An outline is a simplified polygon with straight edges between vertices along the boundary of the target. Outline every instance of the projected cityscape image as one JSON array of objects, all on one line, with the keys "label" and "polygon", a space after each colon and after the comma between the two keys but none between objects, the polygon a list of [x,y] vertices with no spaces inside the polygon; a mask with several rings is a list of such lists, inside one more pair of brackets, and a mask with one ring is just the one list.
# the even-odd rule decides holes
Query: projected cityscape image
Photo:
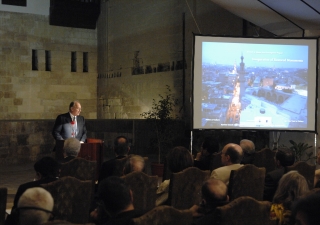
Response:
[{"label": "projected cityscape image", "polygon": [[[202,92],[201,101],[202,119],[201,123],[204,128],[217,127],[229,127],[276,128],[307,128],[308,69],[307,62],[307,48],[301,52],[285,56],[279,52],[273,52],[264,50],[265,55],[269,52],[269,57],[255,57],[250,50],[242,52],[242,51],[225,50],[226,55],[210,54],[210,49],[203,53],[202,70]],[[233,56],[237,53],[237,57]],[[245,65],[247,61],[249,65]]]}]

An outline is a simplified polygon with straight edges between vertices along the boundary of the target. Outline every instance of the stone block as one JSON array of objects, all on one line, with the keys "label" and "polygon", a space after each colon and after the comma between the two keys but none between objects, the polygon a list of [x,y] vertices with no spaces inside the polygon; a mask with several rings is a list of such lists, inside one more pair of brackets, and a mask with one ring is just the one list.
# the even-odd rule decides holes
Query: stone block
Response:
[{"label": "stone block", "polygon": [[122,99],[108,98],[107,103],[108,101],[108,105],[113,106],[118,106],[122,105]]},{"label": "stone block", "polygon": [[22,105],[23,103],[23,99],[21,98],[14,98],[14,105]]},{"label": "stone block", "polygon": [[2,97],[7,98],[15,98],[16,94],[15,92],[11,91],[6,91],[5,93],[4,91],[4,96]]}]

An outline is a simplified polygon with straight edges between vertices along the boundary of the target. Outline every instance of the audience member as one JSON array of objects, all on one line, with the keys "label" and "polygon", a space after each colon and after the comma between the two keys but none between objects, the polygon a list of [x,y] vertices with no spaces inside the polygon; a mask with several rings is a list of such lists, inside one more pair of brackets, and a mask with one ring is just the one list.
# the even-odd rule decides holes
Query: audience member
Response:
[{"label": "audience member", "polygon": [[75,138],[69,138],[64,141],[64,145],[63,149],[64,159],[59,162],[64,163],[68,162],[73,159],[77,157],[79,152],[80,152],[81,144],[79,140]]},{"label": "audience member", "polygon": [[238,145],[233,143],[228,143],[230,144],[225,145],[221,153],[221,161],[224,166],[216,169],[212,171],[211,175],[211,179],[212,178],[218,179],[222,181],[227,185],[229,184],[229,181],[231,170],[236,170],[243,166],[243,165],[240,164],[243,154],[242,148]]},{"label": "audience member", "polygon": [[242,164],[253,164],[254,157],[255,151],[255,147],[254,143],[250,140],[246,139],[243,139],[240,141],[240,145],[243,151],[243,157],[241,163]]},{"label": "audience member", "polygon": [[305,178],[296,171],[290,171],[282,176],[279,182],[279,185],[274,196],[270,212],[270,216],[271,220],[277,220],[277,225],[286,225],[290,224],[291,211],[291,207],[293,203],[303,195],[305,195],[309,190],[308,184]]},{"label": "audience member", "polygon": [[121,159],[127,157],[128,155],[129,149],[130,151],[129,143],[126,137],[122,136],[119,136],[115,139],[114,144],[114,150],[116,157],[107,161],[102,164],[99,177],[99,182],[108,177],[113,175],[114,173],[115,166],[116,162],[117,159]]},{"label": "audience member", "polygon": [[18,202],[18,208],[17,208],[19,216],[19,225],[39,225],[49,221],[50,217],[51,217],[54,204],[54,201],[50,193],[44,189],[39,187],[33,187],[35,188],[30,188],[25,191],[21,196]]},{"label": "audience member", "polygon": [[[180,146],[177,146],[169,151],[167,157],[167,164],[169,171],[173,173],[177,173],[189,167],[193,167],[193,158],[189,150],[184,147]],[[163,181],[158,188],[156,192],[158,196],[156,202],[156,206],[164,204],[167,200],[168,198],[168,194],[170,181],[169,179]]]},{"label": "audience member", "polygon": [[123,225],[130,224],[132,218],[138,217],[142,215],[142,213],[138,212],[134,209],[132,192],[124,180],[119,177],[112,176],[103,180],[100,184],[98,190],[98,197],[101,203],[97,209],[90,214],[97,220],[101,220],[99,224],[110,225]]},{"label": "audience member", "polygon": [[229,198],[227,194],[228,189],[225,183],[224,184],[221,180],[213,179],[215,178],[211,178],[206,181],[202,187],[201,194],[202,192],[202,201],[198,210],[199,215],[200,213],[204,215],[195,220],[193,224],[196,225],[210,225],[212,224],[214,220],[214,216],[213,214],[216,208],[217,207],[222,206],[228,203],[229,202]]},{"label": "audience member", "polygon": [[[320,169],[317,169],[315,172],[314,182],[314,186],[317,188],[320,188],[320,181],[319,183],[320,177]],[[316,161],[318,167],[320,164],[320,151],[318,147],[318,149]]]},{"label": "audience member", "polygon": [[320,215],[319,211],[320,207],[320,193],[318,190],[318,192],[307,194],[303,196],[293,204],[292,211],[292,218],[295,222],[296,225],[316,225],[320,223]]},{"label": "audience member", "polygon": [[125,175],[135,171],[143,172],[145,168],[145,161],[143,157],[139,155],[129,155],[126,162],[124,166],[123,174]]},{"label": "audience member", "polygon": [[276,191],[278,186],[278,183],[281,178],[285,172],[285,168],[288,166],[294,165],[293,164],[295,160],[294,152],[290,148],[284,147],[280,147],[277,151],[275,156],[276,166],[277,167],[275,170],[268,173],[265,178],[264,196],[264,200],[270,201],[271,202]]},{"label": "audience member", "polygon": [[211,137],[206,137],[203,142],[201,146],[201,151],[197,153],[196,157],[194,160],[194,166],[202,170],[210,170],[210,165],[213,152],[214,153],[218,152],[219,150],[219,141]]},{"label": "audience member", "polygon": [[[51,157],[43,157],[34,164],[34,169],[36,173],[37,178],[33,181],[20,185],[15,196],[13,206],[11,211],[14,212],[17,207],[20,196],[24,193],[27,189],[35,187],[40,187],[42,183],[43,184],[52,182],[58,179],[58,176],[60,165],[56,160]],[[7,217],[6,222],[6,224],[15,224],[15,220],[17,219],[15,213],[12,213],[11,215]]]}]

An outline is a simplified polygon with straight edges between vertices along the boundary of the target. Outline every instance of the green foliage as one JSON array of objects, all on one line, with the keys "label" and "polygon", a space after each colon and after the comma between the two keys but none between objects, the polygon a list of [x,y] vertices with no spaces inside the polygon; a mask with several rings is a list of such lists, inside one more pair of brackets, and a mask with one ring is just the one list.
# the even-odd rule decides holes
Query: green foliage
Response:
[{"label": "green foliage", "polygon": [[166,85],[167,91],[165,96],[159,94],[159,100],[153,99],[152,108],[148,111],[140,114],[143,118],[147,119],[150,124],[153,131],[155,132],[158,151],[158,159],[159,163],[164,161],[167,152],[172,146],[175,139],[179,136],[181,136],[181,127],[178,122],[179,118],[178,116],[173,117],[173,112],[176,106],[178,106],[178,101],[171,92],[170,86]]},{"label": "green foliage", "polygon": [[[307,161],[311,159],[315,159],[317,157],[313,156],[312,157],[313,153],[314,152],[310,151],[308,153],[308,149],[312,148],[314,146],[311,146],[306,143],[297,143],[292,140],[289,140],[289,142],[293,145],[289,148],[292,149],[294,151],[295,155],[296,162],[297,161]],[[302,159],[305,155],[307,159],[306,160],[302,160]]]}]

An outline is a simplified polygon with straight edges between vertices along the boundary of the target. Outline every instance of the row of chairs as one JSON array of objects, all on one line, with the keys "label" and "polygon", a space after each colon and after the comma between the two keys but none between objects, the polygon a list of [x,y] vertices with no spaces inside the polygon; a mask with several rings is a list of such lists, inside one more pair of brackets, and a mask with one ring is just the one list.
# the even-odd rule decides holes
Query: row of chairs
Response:
[{"label": "row of chairs", "polygon": [[[55,201],[54,214],[56,218],[76,223],[86,223],[89,218],[89,206],[94,194],[95,175],[97,167],[95,162],[89,161],[81,158],[77,158],[61,166],[60,180],[42,186],[53,195]],[[192,167],[180,172],[171,174],[171,180],[169,188],[169,193],[168,204],[173,207],[181,210],[190,208],[191,206],[200,202],[201,198],[200,192],[203,182],[210,177],[210,171],[203,171]],[[231,172],[230,180],[228,189],[230,200],[236,199],[242,196],[250,196],[257,200],[262,200],[265,174],[266,168],[258,168],[253,165],[245,165],[239,169]],[[122,177],[129,185],[133,192],[135,208],[139,210],[146,211],[154,209],[156,198],[156,191],[158,183],[158,176],[150,176],[141,172],[134,172]],[[308,182],[313,188],[313,180],[315,167],[303,162],[299,162],[294,165],[286,170],[297,170],[307,178]],[[0,207],[1,212],[6,211],[1,209],[1,204]]]},{"label": "row of chairs", "polygon": [[[170,184],[169,188],[168,205],[172,206],[177,209],[187,209],[195,204],[199,204],[201,200],[201,189],[203,182],[210,177],[210,170],[204,171],[194,167],[192,167],[180,172],[171,174]],[[231,172],[228,192],[230,200],[236,199],[242,196],[249,196],[257,200],[262,201],[263,197],[264,184],[266,169],[264,168],[259,168],[253,165],[249,164]],[[147,211],[153,209],[155,205],[157,184],[158,184],[158,176],[150,176],[141,172],[134,172],[122,177],[130,187],[132,189],[135,208],[142,211]],[[313,180],[315,167],[304,162],[299,162],[294,165],[286,169],[289,170],[297,170],[307,178],[308,182],[312,184]],[[73,173],[68,175],[81,179],[87,180],[91,176],[85,177]],[[78,158],[74,161],[84,161],[84,159]],[[84,162],[78,164],[87,167]],[[71,185],[65,185],[65,187],[71,188]],[[60,210],[65,207],[57,206]],[[92,193],[92,191],[86,191],[86,193]],[[61,214],[63,212],[56,212],[57,214]],[[78,220],[81,217],[75,216]],[[80,169],[75,171],[81,171]],[[60,179],[61,182],[64,179]],[[63,215],[62,218],[66,218]]]},{"label": "row of chairs", "polygon": [[[225,206],[217,207],[214,213],[213,218],[212,225],[228,225],[232,224],[237,225],[245,225],[249,224],[262,225],[275,225],[277,221],[273,221],[269,219],[271,203],[267,201],[259,201],[251,197],[247,196],[243,196],[236,199]],[[190,225],[194,222],[192,216],[188,210],[180,210],[175,208],[171,206],[158,206],[142,216],[138,218],[133,219],[135,225],[147,225],[151,224],[158,225],[166,224],[171,225]]]},{"label": "row of chairs", "polygon": [[[214,213],[213,218],[212,225],[228,225],[232,224],[237,225],[245,225],[249,224],[262,225],[276,225],[277,221],[269,219],[269,215],[270,211],[271,203],[266,201],[258,201],[253,198],[246,196],[238,198],[237,199],[224,206],[218,207]],[[193,224],[194,220],[190,211],[186,210],[180,210],[168,205],[162,205],[154,208],[145,214],[137,218],[133,218],[133,224],[136,225],[164,225],[162,224],[171,225],[189,225]],[[54,222],[49,222],[44,225],[57,224],[61,225],[70,224],[62,221],[58,221]],[[94,225],[90,223],[86,223],[86,225]]]}]

